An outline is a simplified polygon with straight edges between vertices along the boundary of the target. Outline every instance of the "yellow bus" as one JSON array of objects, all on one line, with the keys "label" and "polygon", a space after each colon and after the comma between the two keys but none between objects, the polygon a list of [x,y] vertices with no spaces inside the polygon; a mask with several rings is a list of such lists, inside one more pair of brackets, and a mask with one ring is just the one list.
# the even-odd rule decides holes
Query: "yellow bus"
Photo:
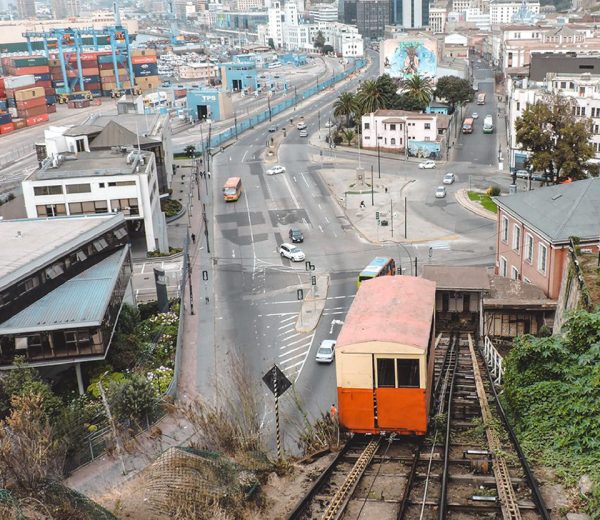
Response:
[{"label": "yellow bus", "polygon": [[223,192],[224,200],[228,202],[231,201],[236,201],[240,198],[242,190],[242,183],[240,177],[231,177],[227,179],[227,180],[223,188]]}]

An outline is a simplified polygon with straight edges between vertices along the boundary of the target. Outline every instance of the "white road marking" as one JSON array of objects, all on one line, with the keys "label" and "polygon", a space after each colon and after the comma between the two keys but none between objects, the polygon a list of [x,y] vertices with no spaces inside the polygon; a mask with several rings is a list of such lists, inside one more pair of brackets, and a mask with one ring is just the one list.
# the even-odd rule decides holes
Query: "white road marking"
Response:
[{"label": "white road marking", "polygon": [[324,217],[326,222],[329,224],[330,222],[327,216]]},{"label": "white road marking", "polygon": [[296,359],[306,355],[306,352],[303,352],[299,354],[291,357],[287,359],[281,360],[282,356],[279,356],[280,361],[282,365],[284,365],[288,363],[290,361],[294,359]]},{"label": "white road marking", "polygon": [[303,338],[300,339],[292,342],[287,343],[285,347],[281,347],[281,348],[285,348],[289,346],[292,346],[301,342],[305,340],[304,336]]},{"label": "white road marking", "polygon": [[240,162],[244,162],[247,154],[249,152],[246,150],[242,158],[242,161]]},{"label": "white road marking", "polygon": [[252,247],[253,255],[253,266],[252,279],[254,280],[255,275],[256,271],[256,265],[257,261],[255,245],[254,241],[253,228],[251,218],[248,201],[245,189],[244,192],[244,198],[246,205],[247,212],[250,230]]},{"label": "white road marking", "polygon": [[292,199],[293,200],[296,207],[296,209],[300,209],[300,206],[293,192],[290,184],[289,181],[286,176],[283,176],[284,182],[285,182]]},{"label": "white road marking", "polygon": [[[299,350],[306,348],[306,344],[302,345],[301,345],[298,347],[291,349],[279,354],[279,358],[281,359],[288,356],[290,354],[298,351]],[[280,347],[280,350],[284,349],[286,347]]]},{"label": "white road marking", "polygon": [[[294,334],[287,336],[281,339],[284,341],[286,341],[294,338],[295,337],[302,335],[302,333],[294,333]],[[287,332],[286,332],[282,334],[287,334]]]},{"label": "white road marking", "polygon": [[[287,316],[292,315],[296,316],[299,314],[296,312],[288,312],[286,313],[273,313],[264,315],[265,316],[263,317],[280,316]],[[259,315],[262,317],[263,315]]]},{"label": "white road marking", "polygon": [[232,249],[232,258],[235,258],[235,250]]},{"label": "white road marking", "polygon": [[324,232],[324,231],[321,225],[319,223],[318,227],[323,234]]},{"label": "white road marking", "polygon": [[294,319],[293,316],[292,317],[284,319],[285,320],[281,320],[281,323],[283,323],[287,321],[289,321],[293,319]]},{"label": "white road marking", "polygon": [[[304,365],[305,360],[303,360],[287,367],[288,370],[292,369],[297,366],[300,365]],[[303,369],[301,367],[297,375],[298,376],[300,375],[300,371]],[[297,382],[297,377],[296,380]]]},{"label": "white road marking", "polygon": [[304,173],[301,173],[301,175],[307,187],[310,187],[308,182],[306,178],[305,177]]},{"label": "white road marking", "polygon": [[295,176],[293,176],[293,179],[296,184],[297,182],[297,180]]},{"label": "white road marking", "polygon": [[338,311],[336,312],[323,312],[323,315],[327,316],[332,315],[342,315],[347,313],[344,311]]},{"label": "white road marking", "polygon": [[293,327],[294,325],[294,323],[291,323],[284,325],[278,328],[278,330],[285,329],[290,328],[288,327]]},{"label": "white road marking", "polygon": [[294,303],[298,303],[298,300],[290,300],[288,301],[269,302],[264,302],[265,305],[274,305],[285,304]]}]

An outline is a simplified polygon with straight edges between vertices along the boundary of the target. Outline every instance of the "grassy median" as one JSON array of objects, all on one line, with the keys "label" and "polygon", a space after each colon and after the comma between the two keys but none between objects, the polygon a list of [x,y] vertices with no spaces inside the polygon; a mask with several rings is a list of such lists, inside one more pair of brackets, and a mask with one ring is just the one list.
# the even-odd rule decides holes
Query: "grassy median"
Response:
[{"label": "grassy median", "polygon": [[475,201],[480,203],[482,207],[491,212],[497,213],[497,207],[496,203],[492,200],[490,196],[484,193],[476,192],[472,191],[468,191],[468,196],[471,201]]}]

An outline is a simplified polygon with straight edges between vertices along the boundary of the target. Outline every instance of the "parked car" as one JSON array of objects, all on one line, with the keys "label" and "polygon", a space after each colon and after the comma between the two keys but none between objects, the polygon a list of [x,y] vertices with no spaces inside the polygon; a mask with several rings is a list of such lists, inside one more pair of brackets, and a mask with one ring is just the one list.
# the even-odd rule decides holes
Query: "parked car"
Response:
[{"label": "parked car", "polygon": [[295,228],[291,228],[289,231],[289,237],[292,243],[302,243],[304,239],[303,233],[299,229]]},{"label": "parked car", "polygon": [[269,175],[274,175],[282,173],[285,173],[286,170],[285,167],[284,167],[280,165],[276,165],[266,171],[266,174]]},{"label": "parked car", "polygon": [[443,184],[448,185],[453,184],[455,181],[455,177],[454,173],[449,172],[445,174],[443,178]]},{"label": "parked car", "polygon": [[446,194],[446,188],[443,186],[438,186],[436,189],[435,194],[435,198],[445,198]]},{"label": "parked car", "polygon": [[316,358],[317,363],[329,363],[333,362],[335,356],[335,352],[336,340],[326,340],[328,339],[322,341],[317,351]]},{"label": "parked car", "polygon": [[302,130],[299,132],[299,136],[302,137],[308,137],[308,133],[307,130]]},{"label": "parked car", "polygon": [[334,124],[331,120],[328,120],[325,124],[325,128],[330,128],[335,126],[335,122]]},{"label": "parked car", "polygon": [[532,174],[532,180],[537,181],[544,182],[550,182],[552,181],[551,174],[549,173],[544,173],[538,172]]},{"label": "parked car", "polygon": [[531,174],[528,170],[521,169],[516,171],[516,177],[519,178],[523,179],[527,179],[529,178]]},{"label": "parked car", "polygon": [[307,128],[307,126],[304,122],[300,121],[302,122],[297,123],[297,130],[303,130]]},{"label": "parked car", "polygon": [[474,119],[478,119],[479,116],[477,112],[473,112],[471,117]]},{"label": "parked car", "polygon": [[271,125],[268,129],[269,134],[270,133],[273,133],[277,131],[277,127],[275,125]]},{"label": "parked car", "polygon": [[431,160],[429,160],[419,163],[419,169],[431,169],[436,167],[436,165],[435,161]]},{"label": "parked car", "polygon": [[287,243],[282,243],[279,248],[279,252],[281,256],[289,259],[295,262],[300,262],[305,260],[305,256],[304,252],[294,245]]}]

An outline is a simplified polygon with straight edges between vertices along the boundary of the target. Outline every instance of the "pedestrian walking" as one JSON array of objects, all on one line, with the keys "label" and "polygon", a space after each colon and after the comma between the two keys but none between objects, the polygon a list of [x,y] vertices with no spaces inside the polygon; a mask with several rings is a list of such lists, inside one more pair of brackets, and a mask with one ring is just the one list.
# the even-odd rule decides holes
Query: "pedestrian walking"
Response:
[{"label": "pedestrian walking", "polygon": [[360,204],[360,208],[365,208],[366,206],[364,200],[361,200]]},{"label": "pedestrian walking", "polygon": [[207,172],[208,179],[212,178],[211,177],[211,173],[212,172],[208,171]]},{"label": "pedestrian walking", "polygon": [[338,410],[337,409],[334,403],[333,402],[330,408],[330,418],[333,420],[331,421],[336,421],[337,419]]},{"label": "pedestrian walking", "polygon": [[196,235],[192,233],[191,236],[191,238],[194,245],[196,241]]}]

